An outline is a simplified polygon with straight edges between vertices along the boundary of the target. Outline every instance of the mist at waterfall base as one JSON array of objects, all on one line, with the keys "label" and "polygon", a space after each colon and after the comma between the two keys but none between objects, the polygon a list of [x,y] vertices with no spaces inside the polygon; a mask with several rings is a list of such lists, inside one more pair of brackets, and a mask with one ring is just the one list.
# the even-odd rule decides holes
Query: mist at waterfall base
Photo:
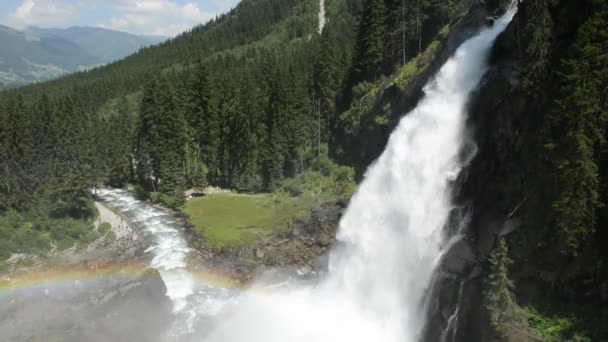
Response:
[{"label": "mist at waterfall base", "polygon": [[403,118],[392,134],[384,153],[369,169],[358,191],[353,198],[340,224],[338,245],[332,253],[327,277],[313,286],[291,285],[261,295],[253,294],[243,295],[238,305],[217,319],[216,328],[204,339],[208,341],[304,342],[319,341],[355,341],[412,342],[417,340],[425,323],[426,311],[424,297],[447,240],[444,229],[451,208],[451,185],[466,162],[461,153],[467,140],[465,125],[466,118],[465,107],[470,95],[475,89],[487,70],[487,59],[494,40],[507,26],[515,13],[512,9],[495,23],[461,45],[452,57],[425,88],[425,96],[414,110]]}]

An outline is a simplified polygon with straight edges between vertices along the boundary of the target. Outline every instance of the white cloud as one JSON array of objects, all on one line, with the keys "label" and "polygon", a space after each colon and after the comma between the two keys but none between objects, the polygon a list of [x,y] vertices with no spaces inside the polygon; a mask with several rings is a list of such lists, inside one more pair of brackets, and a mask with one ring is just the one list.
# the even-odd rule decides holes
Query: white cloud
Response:
[{"label": "white cloud", "polygon": [[216,13],[205,12],[195,3],[178,4],[170,0],[116,0],[115,11],[118,15],[111,18],[108,23],[101,26],[112,29],[150,35],[155,35],[174,36],[198,24],[206,22],[214,17]]},{"label": "white cloud", "polygon": [[23,0],[20,6],[13,12],[8,15],[8,23],[12,26],[21,29],[29,25],[44,26],[62,26],[70,23],[74,19],[76,12],[73,6],[59,3],[52,0]]}]

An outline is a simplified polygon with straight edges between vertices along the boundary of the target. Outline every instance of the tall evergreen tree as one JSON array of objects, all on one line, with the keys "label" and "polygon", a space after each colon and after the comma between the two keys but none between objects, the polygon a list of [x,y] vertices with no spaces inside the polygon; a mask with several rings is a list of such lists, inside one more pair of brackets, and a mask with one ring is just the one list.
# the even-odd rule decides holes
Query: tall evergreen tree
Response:
[{"label": "tall evergreen tree", "polygon": [[218,169],[217,160],[219,151],[220,137],[220,126],[217,105],[216,95],[210,72],[206,64],[203,60],[199,60],[196,65],[190,85],[190,92],[187,100],[186,118],[192,130],[193,136],[193,142],[200,150],[202,162],[207,166],[209,172],[208,177],[209,181],[213,182],[217,181],[218,173]]},{"label": "tall evergreen tree", "polygon": [[333,125],[335,109],[335,103],[339,85],[338,62],[335,40],[331,31],[331,26],[328,26],[322,31],[320,49],[313,71],[313,97],[315,113],[314,121],[316,123],[313,129],[318,150],[320,150],[320,145],[324,143],[328,143],[331,130]]},{"label": "tall evergreen tree", "polygon": [[353,63],[353,84],[366,80],[368,81],[373,80],[378,76],[384,58],[386,29],[385,22],[386,9],[384,0],[363,0],[363,10],[359,26],[357,40],[355,48],[355,57]]},{"label": "tall evergreen tree", "polygon": [[600,183],[599,152],[606,146],[606,130],[608,126],[608,53],[608,33],[606,29],[608,22],[608,3],[599,6],[594,14],[582,25],[572,46],[569,50],[569,56],[562,62],[563,70],[559,76],[560,92],[550,112],[550,120],[553,133],[552,141],[546,145],[552,155],[551,166],[555,175],[557,195],[552,207],[553,211],[552,216],[562,239],[564,252],[576,254],[581,245],[589,238],[596,228],[597,210],[603,205],[600,201]]},{"label": "tall evergreen tree", "polygon": [[508,267],[514,262],[508,257],[508,248],[505,240],[501,240],[498,247],[493,251],[489,259],[490,265],[490,270],[486,282],[484,292],[485,306],[489,313],[491,325],[505,341],[526,341],[528,337],[525,328],[525,323],[522,319],[512,291],[514,290],[514,283],[510,280]]}]

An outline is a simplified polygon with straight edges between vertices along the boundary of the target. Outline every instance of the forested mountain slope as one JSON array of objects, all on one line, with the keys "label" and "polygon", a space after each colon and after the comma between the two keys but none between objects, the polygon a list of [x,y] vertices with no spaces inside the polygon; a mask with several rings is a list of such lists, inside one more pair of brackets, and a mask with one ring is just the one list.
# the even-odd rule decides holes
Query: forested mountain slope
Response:
[{"label": "forested mountain slope", "polygon": [[128,33],[97,27],[93,27],[74,26],[65,29],[30,27],[25,30],[42,36],[54,36],[63,38],[74,43],[83,48],[91,54],[106,63],[112,62],[126,57],[142,48],[159,43],[167,39],[167,37],[141,36]]},{"label": "forested mountain slope", "polygon": [[[271,191],[283,185],[283,179],[296,176],[313,166],[325,173],[335,169],[317,159],[326,154],[341,107],[348,105],[354,85],[381,79],[397,65],[417,55],[408,48],[416,41],[419,51],[431,42],[427,41],[454,15],[465,10],[469,1],[426,2],[335,0],[325,2],[328,22],[319,36],[319,0],[245,0],[229,13],[157,46],[146,48],[127,58],[112,64],[47,82],[0,93],[1,159],[0,211],[14,210],[36,221],[43,218],[86,217],[90,187],[102,183],[120,187],[133,182],[144,192],[157,192],[171,206],[183,204],[183,189],[211,184],[248,192]],[[417,9],[397,18],[392,15],[403,4]],[[332,177],[347,182],[353,176],[347,169]]]}]

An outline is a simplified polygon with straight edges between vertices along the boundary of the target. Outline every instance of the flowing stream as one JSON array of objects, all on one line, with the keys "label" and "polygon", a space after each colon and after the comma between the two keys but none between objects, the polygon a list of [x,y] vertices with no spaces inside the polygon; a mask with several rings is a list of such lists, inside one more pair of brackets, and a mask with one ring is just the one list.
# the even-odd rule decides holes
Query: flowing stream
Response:
[{"label": "flowing stream", "polygon": [[326,0],[319,0],[320,2],[319,21],[319,34],[322,34],[324,28],[326,24]]},{"label": "flowing stream", "polygon": [[193,333],[195,320],[214,315],[227,303],[235,297],[232,290],[217,288],[194,280],[193,276],[187,269],[187,261],[191,251],[181,233],[172,216],[164,210],[152,206],[135,198],[133,194],[126,191],[113,189],[99,189],[98,194],[108,206],[120,211],[131,221],[141,227],[142,231],[151,242],[151,247],[145,252],[150,254],[152,258],[150,266],[158,270],[167,288],[167,295],[173,303],[173,312],[175,316],[173,327],[168,334],[168,339],[172,341]]},{"label": "flowing stream", "polygon": [[[516,10],[511,10],[495,23],[461,45],[424,90],[425,96],[414,110],[403,118],[392,134],[383,154],[369,169],[340,224],[338,242],[331,255],[328,275],[313,285],[290,282],[266,291],[247,291],[239,294],[195,283],[186,267],[190,250],[171,218],[163,211],[136,200],[129,193],[113,190],[102,190],[100,196],[141,225],[154,244],[149,251],[153,256],[151,266],[159,270],[167,286],[167,293],[174,303],[175,326],[172,332],[176,339],[186,333],[207,341],[294,342],[334,341],[363,342],[375,341],[392,342],[413,342],[418,340],[425,323],[427,308],[425,298],[435,269],[451,239],[445,228],[453,206],[451,199],[452,185],[469,158],[463,155],[467,139],[465,126],[467,101],[488,69],[487,60],[493,42],[509,23]],[[203,332],[193,330],[193,322],[204,316],[214,322]]]}]

